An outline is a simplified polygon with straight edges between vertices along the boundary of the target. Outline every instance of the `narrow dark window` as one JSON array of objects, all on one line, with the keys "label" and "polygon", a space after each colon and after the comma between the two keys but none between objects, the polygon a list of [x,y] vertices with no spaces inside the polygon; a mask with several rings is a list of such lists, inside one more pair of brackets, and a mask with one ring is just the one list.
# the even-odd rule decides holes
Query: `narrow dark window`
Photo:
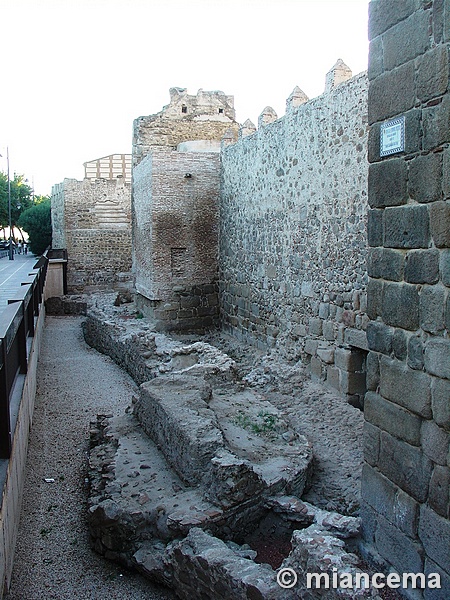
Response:
[{"label": "narrow dark window", "polygon": [[182,106],[182,113],[187,113],[187,106]]},{"label": "narrow dark window", "polygon": [[223,108],[219,108],[219,114],[221,114],[225,111],[224,110]]}]

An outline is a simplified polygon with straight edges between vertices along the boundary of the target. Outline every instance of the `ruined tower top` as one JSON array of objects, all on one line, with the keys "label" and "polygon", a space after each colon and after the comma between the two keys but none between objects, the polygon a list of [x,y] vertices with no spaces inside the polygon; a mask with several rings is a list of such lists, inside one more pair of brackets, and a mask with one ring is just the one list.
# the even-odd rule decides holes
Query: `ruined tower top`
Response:
[{"label": "ruined tower top", "polygon": [[234,97],[226,95],[221,91],[206,91],[199,89],[196,95],[189,95],[186,88],[174,87],[169,90],[170,96],[170,105],[164,106],[160,114],[161,118],[196,120],[231,122],[235,120]]},{"label": "ruined tower top", "polygon": [[239,127],[235,119],[234,98],[221,91],[206,91],[199,89],[196,95],[189,95],[186,88],[174,87],[170,89],[170,103],[162,108],[158,114],[140,117],[134,120],[133,143],[133,165],[138,164],[155,146],[163,146],[175,149],[182,143],[202,140],[208,142],[219,142],[230,128],[236,140]]}]

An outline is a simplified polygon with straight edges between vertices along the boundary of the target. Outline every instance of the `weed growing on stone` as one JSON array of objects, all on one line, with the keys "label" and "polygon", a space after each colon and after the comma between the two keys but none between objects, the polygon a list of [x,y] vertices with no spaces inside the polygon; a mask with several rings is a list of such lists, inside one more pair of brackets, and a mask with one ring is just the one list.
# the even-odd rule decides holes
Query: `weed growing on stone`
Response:
[{"label": "weed growing on stone", "polygon": [[239,410],[234,420],[236,424],[245,429],[259,435],[274,433],[276,428],[279,417],[275,414],[264,411],[259,411],[256,417],[243,413],[245,412]]}]

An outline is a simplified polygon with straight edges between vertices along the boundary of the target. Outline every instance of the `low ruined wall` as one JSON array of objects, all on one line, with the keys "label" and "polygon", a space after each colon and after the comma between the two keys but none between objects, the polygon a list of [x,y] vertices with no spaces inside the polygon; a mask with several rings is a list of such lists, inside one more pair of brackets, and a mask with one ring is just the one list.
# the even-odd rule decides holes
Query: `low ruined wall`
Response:
[{"label": "low ruined wall", "polygon": [[[224,327],[245,341],[249,341],[263,348],[279,345],[290,358],[310,358],[311,374],[349,395],[364,395],[363,355],[357,369],[351,354],[352,348],[367,349],[365,330],[367,321],[366,306],[367,118],[367,76],[361,74],[338,86],[328,93],[291,110],[282,118],[260,127],[258,131],[225,148],[222,154],[219,260],[221,309]],[[347,351],[335,359],[335,349],[338,345]]]},{"label": "low ruined wall", "polygon": [[[441,590],[428,590],[418,597],[411,589],[409,598],[450,598],[450,457],[449,452],[450,430],[450,251],[449,122],[450,108],[448,51],[450,38],[444,26],[443,3],[437,1],[424,3],[393,3],[388,0],[377,0],[370,3],[369,119],[371,126],[369,144],[369,257],[368,312],[372,320],[367,329],[369,344],[368,391],[365,406],[365,461],[362,482],[362,504],[366,549],[398,572],[440,573],[442,586]],[[394,118],[405,119],[404,143],[385,156],[381,155],[380,139],[386,143],[380,127]],[[449,6],[445,3],[446,19]]]},{"label": "low ruined wall", "polygon": [[149,366],[146,362],[146,355],[149,349],[144,344],[141,340],[138,334],[125,334],[118,326],[111,322],[107,323],[102,315],[97,315],[91,310],[82,325],[85,342],[100,352],[110,357],[123,369],[128,372],[135,382],[139,385],[146,381],[148,381],[154,377],[153,365]]}]

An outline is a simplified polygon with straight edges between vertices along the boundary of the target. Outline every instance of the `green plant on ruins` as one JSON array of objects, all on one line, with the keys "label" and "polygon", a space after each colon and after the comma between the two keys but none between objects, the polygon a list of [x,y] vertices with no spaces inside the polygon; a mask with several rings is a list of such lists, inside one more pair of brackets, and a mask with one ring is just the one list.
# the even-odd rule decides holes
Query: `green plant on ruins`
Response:
[{"label": "green plant on ruins", "polygon": [[256,416],[247,414],[240,410],[234,419],[235,424],[257,435],[271,434],[275,433],[279,419],[278,415],[264,411],[259,411]]}]

